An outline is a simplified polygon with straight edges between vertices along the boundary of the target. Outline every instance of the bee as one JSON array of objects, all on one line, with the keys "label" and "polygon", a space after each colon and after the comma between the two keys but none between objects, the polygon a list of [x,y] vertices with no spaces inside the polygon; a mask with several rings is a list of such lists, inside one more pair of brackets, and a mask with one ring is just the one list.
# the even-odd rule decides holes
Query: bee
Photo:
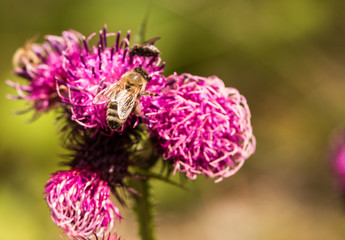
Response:
[{"label": "bee", "polygon": [[26,67],[26,62],[33,66],[37,65],[41,63],[42,63],[42,57],[43,59],[46,55],[46,54],[42,47],[38,44],[34,43],[36,37],[34,37],[26,42],[24,46],[21,48],[17,49],[14,55],[12,60],[13,66],[16,69],[25,69]]},{"label": "bee", "polygon": [[160,52],[158,48],[153,45],[156,41],[160,39],[160,37],[156,37],[152,39],[151,39],[140,44],[134,45],[130,51],[133,56],[135,55],[140,56],[149,57],[153,57],[155,58],[159,56],[160,54]]},{"label": "bee", "polygon": [[145,91],[147,82],[149,81],[149,76],[147,72],[144,68],[140,67],[138,68],[134,68],[122,75],[119,81],[107,87],[98,93],[93,100],[93,104],[101,104],[107,102],[106,118],[108,126],[111,130],[116,130],[120,128],[124,123],[127,119],[130,113],[137,110],[138,104],[138,100],[141,96],[146,95],[153,95],[155,94]]}]

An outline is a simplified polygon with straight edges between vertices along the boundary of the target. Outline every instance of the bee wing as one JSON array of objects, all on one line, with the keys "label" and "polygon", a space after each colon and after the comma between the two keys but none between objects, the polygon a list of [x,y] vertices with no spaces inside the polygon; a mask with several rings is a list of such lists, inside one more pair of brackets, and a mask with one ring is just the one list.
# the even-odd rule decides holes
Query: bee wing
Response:
[{"label": "bee wing", "polygon": [[136,96],[139,91],[136,91],[134,94],[127,91],[128,90],[123,90],[117,94],[116,99],[118,106],[118,115],[120,119],[126,119],[132,111],[135,104],[136,98]]},{"label": "bee wing", "polygon": [[156,41],[160,39],[160,37],[157,37],[150,39],[138,45],[153,45]]},{"label": "bee wing", "polygon": [[93,104],[101,104],[106,102],[110,100],[115,100],[116,94],[118,92],[119,88],[119,82],[113,83],[115,84],[110,85],[97,94],[93,100]]}]

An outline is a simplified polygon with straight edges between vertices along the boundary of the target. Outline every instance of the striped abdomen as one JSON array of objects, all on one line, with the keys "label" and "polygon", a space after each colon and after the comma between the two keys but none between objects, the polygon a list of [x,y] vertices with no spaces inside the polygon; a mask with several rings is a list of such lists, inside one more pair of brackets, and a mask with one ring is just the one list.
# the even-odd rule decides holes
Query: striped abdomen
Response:
[{"label": "striped abdomen", "polygon": [[127,119],[119,119],[117,108],[117,102],[113,102],[109,101],[107,105],[107,114],[106,112],[107,119],[106,117],[107,123],[108,125],[111,130],[115,130],[120,128],[126,120]]},{"label": "striped abdomen", "polygon": [[149,57],[157,57],[160,53],[160,52],[157,47],[156,47],[153,45],[138,45],[140,46],[135,46],[132,51],[132,53],[133,55]]}]

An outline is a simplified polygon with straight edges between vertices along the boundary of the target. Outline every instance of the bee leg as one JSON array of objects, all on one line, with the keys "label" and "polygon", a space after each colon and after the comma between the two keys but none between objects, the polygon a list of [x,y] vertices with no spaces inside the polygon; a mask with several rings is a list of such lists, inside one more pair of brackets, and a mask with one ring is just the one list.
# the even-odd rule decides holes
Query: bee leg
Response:
[{"label": "bee leg", "polygon": [[102,86],[104,82],[105,78],[103,78],[100,82],[97,90],[97,94],[102,90]]},{"label": "bee leg", "polygon": [[140,116],[141,114],[141,105],[140,105],[138,100],[136,100],[135,103],[133,110],[133,112],[136,116]]},{"label": "bee leg", "polygon": [[148,95],[152,96],[156,96],[159,94],[150,92],[146,91],[143,91],[145,92],[141,92],[139,98],[141,96]]}]

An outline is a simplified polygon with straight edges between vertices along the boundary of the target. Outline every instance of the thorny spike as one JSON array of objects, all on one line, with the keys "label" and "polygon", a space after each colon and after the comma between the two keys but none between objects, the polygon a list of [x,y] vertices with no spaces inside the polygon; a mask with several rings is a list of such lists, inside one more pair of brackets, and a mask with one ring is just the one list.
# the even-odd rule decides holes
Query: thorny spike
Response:
[{"label": "thorny spike", "polygon": [[24,78],[25,79],[29,80],[30,81],[32,80],[32,76],[29,76],[31,75],[27,72],[21,69],[16,69],[13,73],[13,74]]},{"label": "thorny spike", "polygon": [[12,94],[7,94],[6,97],[8,99],[15,100],[19,100],[24,99],[24,98],[20,96],[10,95]]},{"label": "thorny spike", "polygon": [[88,46],[85,36],[83,36],[83,41],[84,47],[87,52],[89,52]]},{"label": "thorny spike", "polygon": [[103,35],[104,45],[106,49],[107,47],[107,37],[106,32],[107,26],[105,23],[103,30]]},{"label": "thorny spike", "polygon": [[59,54],[61,54],[62,53],[59,47],[53,43],[51,43],[51,44],[56,52]]},{"label": "thorny spike", "polygon": [[157,70],[158,71],[162,70],[165,66],[166,64],[164,61],[162,64]]},{"label": "thorny spike", "polygon": [[96,68],[92,67],[92,73],[95,79],[96,77],[97,79],[97,74],[95,73],[95,69]]},{"label": "thorny spike", "polygon": [[127,47],[124,51],[122,61],[122,63],[124,63],[126,55],[127,55],[128,48]]},{"label": "thorny spike", "polygon": [[100,43],[98,46],[98,51],[99,65],[99,70],[101,70],[102,62],[101,52],[102,48],[101,44]]},{"label": "thorny spike", "polygon": [[127,32],[127,37],[126,37],[128,40],[128,42],[127,42],[125,47],[128,47],[128,43],[129,45],[131,31],[129,29]]},{"label": "thorny spike", "polygon": [[46,61],[45,57],[43,57],[43,55],[39,52],[35,52],[36,55],[40,58],[43,63],[47,62]]},{"label": "thorny spike", "polygon": [[[29,107],[29,108],[22,110],[16,111],[12,111],[13,114],[18,115],[24,114],[34,109],[33,107]],[[6,96],[8,96],[7,94]],[[21,97],[20,99],[22,99]]]},{"label": "thorny spike", "polygon": [[116,38],[116,51],[118,51],[119,47],[121,32],[122,31],[118,31]]},{"label": "thorny spike", "polygon": [[84,91],[86,89],[80,88],[78,89],[77,87],[73,86],[72,86],[69,84],[65,82],[61,79],[59,77],[55,77],[56,82],[62,85],[67,87],[68,88],[73,91],[77,91],[78,92],[82,90]]},{"label": "thorny spike", "polygon": [[95,236],[96,240],[98,240],[98,236],[94,233],[93,233]]},{"label": "thorny spike", "polygon": [[81,61],[85,68],[87,68],[87,66],[84,58],[81,54],[80,57]]},{"label": "thorny spike", "polygon": [[126,49],[129,44],[128,40],[129,39],[126,38],[122,39],[122,40],[120,44],[120,50],[124,45],[124,49]]},{"label": "thorny spike", "polygon": [[113,61],[113,57],[115,48],[114,45],[111,49],[111,53],[110,60]]},{"label": "thorny spike", "polygon": [[96,34],[97,33],[94,33],[90,34],[88,38],[87,37],[87,42],[89,42]]},{"label": "thorny spike", "polygon": [[61,85],[67,86],[67,85],[63,80],[56,76],[55,79],[57,82],[58,83],[63,84]]},{"label": "thorny spike", "polygon": [[150,61],[146,66],[147,67],[152,65],[153,63],[157,58],[157,56],[156,56],[152,57],[152,59]]},{"label": "thorny spike", "polygon": [[72,70],[67,70],[67,72],[72,78],[77,79],[79,79],[70,71]]},{"label": "thorny spike", "polygon": [[9,86],[16,89],[17,91],[17,89],[21,90],[23,89],[25,91],[31,91],[28,89],[25,90],[24,88],[26,88],[24,87],[29,88],[28,86],[21,86],[20,84],[7,79],[6,81],[5,79],[5,83]]},{"label": "thorny spike", "polygon": [[73,63],[69,56],[68,57],[66,53],[64,53],[64,56],[68,61],[73,68],[76,69],[76,67]]},{"label": "thorny spike", "polygon": [[98,46],[100,46],[103,53],[104,50],[103,41],[103,33],[101,30],[99,33],[99,39]]}]

